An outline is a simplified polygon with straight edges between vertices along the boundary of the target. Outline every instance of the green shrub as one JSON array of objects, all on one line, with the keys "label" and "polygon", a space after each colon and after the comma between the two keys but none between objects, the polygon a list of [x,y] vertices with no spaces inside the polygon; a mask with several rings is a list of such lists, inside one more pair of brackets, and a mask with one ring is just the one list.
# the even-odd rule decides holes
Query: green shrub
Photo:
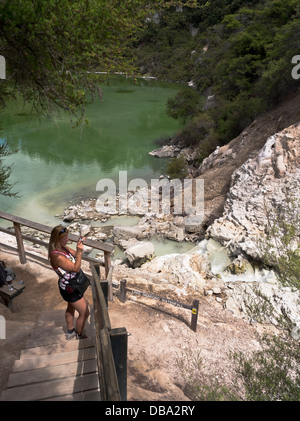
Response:
[{"label": "green shrub", "polygon": [[181,179],[185,178],[188,174],[187,165],[185,158],[182,156],[180,156],[176,158],[172,158],[167,165],[166,170],[166,171],[168,175],[171,179]]},{"label": "green shrub", "polygon": [[300,401],[300,352],[299,343],[291,338],[285,339],[275,336],[265,336],[263,339],[264,348],[260,351],[255,352],[251,357],[247,357],[241,353],[237,353],[233,355],[237,374],[244,384],[246,392],[246,400],[253,401]]},{"label": "green shrub", "polygon": [[187,89],[179,91],[174,98],[170,98],[167,102],[167,114],[171,117],[175,119],[179,120],[185,123],[192,118],[197,115],[202,107],[202,102],[201,98],[198,92],[192,89]]},{"label": "green shrub", "polygon": [[300,289],[300,245],[299,241],[300,233],[300,201],[293,196],[290,192],[285,192],[285,198],[280,206],[270,208],[266,208],[267,222],[266,229],[266,238],[259,241],[258,245],[263,254],[264,263],[269,266],[275,269],[279,279],[284,286],[286,285]]}]

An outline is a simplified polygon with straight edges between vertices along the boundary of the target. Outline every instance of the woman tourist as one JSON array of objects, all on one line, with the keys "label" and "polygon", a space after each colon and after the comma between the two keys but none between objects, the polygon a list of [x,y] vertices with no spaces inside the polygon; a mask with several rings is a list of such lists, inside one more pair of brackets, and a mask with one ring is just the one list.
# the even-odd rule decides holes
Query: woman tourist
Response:
[{"label": "woman tourist", "polygon": [[[60,293],[62,297],[68,304],[65,315],[67,326],[66,339],[71,339],[75,336],[79,339],[87,338],[87,336],[83,334],[84,327],[89,314],[88,304],[82,293],[70,286],[70,282],[77,277],[80,271],[83,248],[83,240],[81,237],[77,243],[77,247],[76,251],[66,246],[68,241],[68,229],[60,225],[53,228],[49,243],[48,254],[52,268],[59,276],[58,284]],[[74,315],[76,309],[79,315],[76,321],[76,326],[74,329]]]}]

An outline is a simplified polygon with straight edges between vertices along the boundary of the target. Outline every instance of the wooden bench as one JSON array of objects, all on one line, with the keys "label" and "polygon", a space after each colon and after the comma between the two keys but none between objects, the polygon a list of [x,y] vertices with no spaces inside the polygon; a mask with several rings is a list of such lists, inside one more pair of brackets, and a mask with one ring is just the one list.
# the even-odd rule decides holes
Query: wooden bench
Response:
[{"label": "wooden bench", "polygon": [[26,286],[20,282],[17,281],[13,281],[11,285],[14,289],[10,290],[9,291],[10,286],[6,285],[6,284],[1,287],[0,288],[0,297],[2,297],[4,301],[4,304],[12,311],[14,311],[13,304],[13,298],[14,298],[23,292],[24,287]]}]

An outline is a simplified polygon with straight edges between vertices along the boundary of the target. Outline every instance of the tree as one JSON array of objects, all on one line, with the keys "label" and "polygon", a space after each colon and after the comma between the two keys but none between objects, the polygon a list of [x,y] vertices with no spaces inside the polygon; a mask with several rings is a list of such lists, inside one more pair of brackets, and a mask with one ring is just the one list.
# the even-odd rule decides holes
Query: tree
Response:
[{"label": "tree", "polygon": [[193,117],[194,117],[199,113],[202,108],[203,103],[202,105],[203,99],[199,96],[198,92],[192,89],[185,88],[177,93],[176,98],[170,98],[167,102],[167,113],[169,116],[179,120],[185,123]]},{"label": "tree", "polygon": [[[76,115],[77,123],[84,121],[84,109],[95,93],[100,95],[99,82],[104,80],[104,74],[119,72],[127,74],[135,74],[136,70],[131,49],[132,44],[147,18],[154,10],[179,4],[194,4],[194,0],[181,1],[125,0],[121,2],[112,0],[0,0],[0,54],[6,59],[7,80],[0,80],[0,112],[9,100],[21,95],[25,101],[30,102],[37,113],[51,114],[55,110],[61,109]],[[3,188],[0,180],[0,193],[7,193],[7,186]],[[8,175],[7,169],[0,166],[0,173]],[[1,149],[0,157],[4,155]]]},{"label": "tree", "polygon": [[3,157],[7,156],[11,154],[12,153],[7,150],[7,146],[6,143],[4,143],[0,145],[0,191],[3,195],[10,196],[16,196],[16,193],[12,193],[11,189],[12,189],[13,185],[8,181],[13,167],[4,165],[2,161]]},{"label": "tree", "polygon": [[82,115],[88,100],[88,95],[97,92],[99,80],[103,80],[104,76],[93,72],[133,72],[134,68],[128,50],[129,44],[139,28],[145,12],[138,1],[119,1],[117,7],[114,0],[30,0],[25,2],[21,0],[10,0],[0,2],[0,28],[1,54],[5,57],[7,65],[7,78],[5,86],[1,83],[1,105],[4,106],[6,99],[20,92],[24,99],[32,102],[38,111],[49,113],[55,106],[72,113],[76,111]]},{"label": "tree", "polygon": [[168,163],[166,169],[166,171],[168,175],[171,179],[175,179],[176,178],[181,179],[185,178],[188,174],[187,165],[185,158],[182,156],[178,156],[180,157],[172,158]]}]

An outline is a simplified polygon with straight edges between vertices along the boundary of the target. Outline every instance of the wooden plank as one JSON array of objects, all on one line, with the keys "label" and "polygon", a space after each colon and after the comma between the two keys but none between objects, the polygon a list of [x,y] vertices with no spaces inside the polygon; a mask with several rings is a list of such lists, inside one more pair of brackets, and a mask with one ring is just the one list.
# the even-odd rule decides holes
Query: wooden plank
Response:
[{"label": "wooden plank", "polygon": [[105,328],[100,330],[100,335],[101,359],[103,368],[103,372],[105,381],[105,400],[112,401],[120,401],[121,399],[116,369],[113,356],[110,339],[110,335],[107,328]]},{"label": "wooden plank", "polygon": [[50,322],[43,324],[39,324],[35,326],[34,330],[31,331],[29,340],[32,339],[41,338],[42,335],[48,335],[46,334],[53,335],[60,335],[64,333],[65,331],[62,325],[58,326],[57,326],[55,322],[56,321]]},{"label": "wooden plank", "polygon": [[65,309],[55,309],[53,310],[46,310],[41,313],[38,320],[38,323],[42,323],[47,322],[58,320],[64,321],[65,319]]},{"label": "wooden plank", "polygon": [[14,281],[13,281],[11,285],[14,289],[10,290],[9,288],[11,288],[6,284],[1,287],[0,288],[0,296],[2,296],[4,298],[13,298],[21,293],[25,287],[25,285],[21,285],[18,283]]},{"label": "wooden plank", "polygon": [[109,271],[111,267],[111,254],[109,252],[105,251],[104,252],[105,269],[105,279],[109,278],[108,277]]},{"label": "wooden plank", "polygon": [[[25,251],[26,256],[32,260],[36,260],[51,267],[49,260],[45,258],[40,256],[40,255]],[[105,264],[104,261],[99,259],[84,255],[83,255],[81,259],[90,263],[98,264],[102,266],[106,265]],[[10,251],[16,252],[16,247],[12,247],[4,243],[0,243],[0,245]],[[102,250],[103,249],[98,247],[100,246],[94,246],[94,248],[96,248],[100,250]],[[44,243],[45,247],[48,247],[48,243]],[[0,233],[2,230],[0,226],[0,228]],[[86,241],[85,243],[87,245],[88,245]],[[94,242],[93,242],[95,244],[99,244]]]},{"label": "wooden plank", "polygon": [[76,376],[60,379],[53,380],[7,389],[1,393],[0,401],[33,401],[46,399],[91,390],[98,389],[99,386],[98,381],[98,374],[88,374],[81,376]]},{"label": "wooden plank", "polygon": [[[170,299],[159,296],[156,295],[149,292],[142,291],[126,287],[126,291],[127,291],[135,295],[139,295],[144,296],[148,298],[156,300],[167,303],[177,307],[186,309],[190,310],[193,308],[192,305],[190,305],[183,303]],[[123,284],[124,286],[124,281]]]},{"label": "wooden plank", "polygon": [[100,279],[96,271],[95,265],[90,264],[90,268],[92,273],[91,287],[92,289],[93,301],[93,305],[95,313],[95,321],[97,318],[98,324],[95,329],[101,329],[105,327],[111,330],[111,325],[108,313],[107,305],[105,299],[102,289]]},{"label": "wooden plank", "polygon": [[98,389],[96,390],[88,391],[84,392],[76,393],[69,395],[65,395],[48,399],[44,399],[44,401],[100,401],[101,399],[100,390]]},{"label": "wooden plank", "polygon": [[108,301],[113,301],[113,294],[112,283],[112,279],[113,267],[111,266],[109,270],[107,278],[108,286]]},{"label": "wooden plank", "polygon": [[60,353],[84,348],[93,347],[95,342],[93,338],[84,339],[71,341],[65,341],[65,343],[56,344],[48,345],[32,348],[25,349],[21,351],[20,358],[31,358],[42,355],[51,355],[56,353]]},{"label": "wooden plank", "polygon": [[21,371],[25,371],[45,367],[49,367],[57,365],[62,365],[67,363],[74,362],[91,359],[94,359],[96,355],[95,347],[91,347],[78,350],[70,351],[57,354],[37,356],[38,357],[21,359],[15,361],[13,369],[14,372]]},{"label": "wooden plank", "polygon": [[[19,225],[22,225],[50,234],[53,228],[51,227],[28,220],[2,211],[0,211],[0,218],[10,221]],[[112,253],[114,249],[114,246],[104,243],[100,241],[85,240],[84,243],[88,246],[102,250],[109,253]],[[69,233],[69,240],[77,242],[78,237],[73,234]]]},{"label": "wooden plank", "polygon": [[128,343],[128,336],[126,328],[117,328],[113,329],[109,332],[110,336],[114,362],[115,365],[119,388],[120,392],[120,396],[122,401],[127,401],[127,365]]},{"label": "wooden plank", "polygon": [[50,234],[52,229],[51,227],[38,223],[19,217],[2,211],[0,211],[0,218],[23,225],[27,226],[34,229],[45,232]]},{"label": "wooden plank", "polygon": [[83,375],[97,372],[97,367],[96,358],[90,360],[78,362],[72,362],[67,364],[49,367],[45,367],[31,370],[27,371],[17,372],[12,373],[9,377],[8,388],[20,386],[62,378],[73,376]]},{"label": "wooden plank", "polygon": [[22,237],[21,228],[19,223],[14,222],[13,225],[14,225],[15,235],[17,243],[18,251],[19,255],[19,259],[21,264],[25,264],[27,262],[26,259],[25,251]]},{"label": "wooden plank", "polygon": [[[27,349],[49,345],[59,344],[65,341],[66,341],[64,333],[59,333],[61,334],[43,336],[43,337],[32,338],[28,338],[27,342],[26,343],[26,349]],[[76,339],[75,337],[74,342]]]}]

